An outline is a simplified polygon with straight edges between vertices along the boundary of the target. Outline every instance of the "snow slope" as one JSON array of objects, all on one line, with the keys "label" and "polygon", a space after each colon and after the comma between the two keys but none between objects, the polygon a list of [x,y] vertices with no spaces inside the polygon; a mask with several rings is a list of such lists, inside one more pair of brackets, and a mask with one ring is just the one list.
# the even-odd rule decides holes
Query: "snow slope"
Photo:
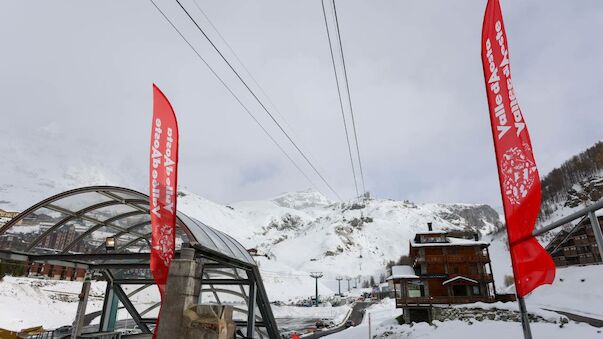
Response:
[{"label": "snow slope", "polygon": [[[266,255],[269,259],[261,261],[261,268],[266,281],[273,289],[270,296],[281,299],[295,296],[285,294],[289,282],[299,283],[300,288],[295,291],[310,291],[314,281],[308,277],[309,272],[318,271],[326,273],[323,281],[333,290],[336,276],[359,276],[378,275],[388,262],[408,253],[409,240],[417,232],[427,230],[426,222],[434,222],[434,229],[470,229],[486,234],[500,227],[499,215],[492,209],[484,205],[454,204],[414,204],[410,202],[379,199],[357,202],[335,203],[316,191],[309,190],[300,192],[286,193],[267,200],[238,202],[227,206],[217,204],[190,192],[181,191],[178,206],[183,212],[233,236],[248,248],[256,248],[260,254]],[[272,284],[282,283],[283,289]]]}]

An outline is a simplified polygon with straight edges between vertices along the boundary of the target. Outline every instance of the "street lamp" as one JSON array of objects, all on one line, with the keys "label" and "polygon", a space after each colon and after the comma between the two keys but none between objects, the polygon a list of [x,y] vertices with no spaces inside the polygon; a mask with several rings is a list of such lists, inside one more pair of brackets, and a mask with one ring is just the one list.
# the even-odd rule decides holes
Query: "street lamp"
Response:
[{"label": "street lamp", "polygon": [[115,250],[115,246],[116,242],[115,237],[111,236],[112,237],[107,237],[105,241],[105,247],[107,252],[109,252]]}]

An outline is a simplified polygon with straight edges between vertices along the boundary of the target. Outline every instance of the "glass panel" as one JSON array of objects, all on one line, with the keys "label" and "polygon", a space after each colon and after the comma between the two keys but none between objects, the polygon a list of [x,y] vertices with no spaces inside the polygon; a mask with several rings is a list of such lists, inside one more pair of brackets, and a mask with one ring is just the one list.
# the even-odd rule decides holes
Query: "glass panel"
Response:
[{"label": "glass panel", "polygon": [[82,209],[93,205],[111,200],[113,200],[105,196],[95,192],[87,192],[83,193],[72,195],[50,203],[51,204],[71,211],[76,212]]},{"label": "glass panel", "polygon": [[[78,244],[68,250],[71,252],[91,253],[95,252],[97,248],[101,248],[101,253],[105,252],[104,246],[107,237],[112,236],[118,231],[114,229],[106,226],[101,226],[85,236],[79,241],[83,245]],[[82,251],[75,251],[76,247],[83,249]]]},{"label": "glass panel", "polygon": [[[127,217],[118,219],[112,222],[112,224],[120,227],[126,229],[132,226],[145,222],[150,222],[151,219],[149,214],[137,214],[139,215],[134,215]],[[132,231],[134,232],[138,232],[137,230],[133,229]]]},{"label": "glass panel", "polygon": [[[229,247],[211,227],[206,226],[202,224],[201,226],[203,230],[207,233],[212,240],[214,244],[218,247],[220,253],[222,253],[233,258],[234,254]],[[196,222],[201,223],[199,222],[195,220]]]},{"label": "glass panel", "polygon": [[246,271],[241,269],[235,269],[235,273],[238,278],[243,279],[248,279],[248,276]]},{"label": "glass panel", "polygon": [[202,228],[202,227],[185,214],[179,213],[178,216],[186,225],[191,232],[196,238],[196,240],[204,247],[217,251],[219,250],[213,241]]},{"label": "glass panel", "polygon": [[217,304],[218,302],[216,298],[216,296],[209,287],[205,288],[204,286],[200,294],[200,303],[203,304]]},{"label": "glass panel", "polygon": [[102,221],[109,219],[122,214],[131,212],[138,211],[126,205],[118,204],[120,205],[114,205],[101,208],[91,211],[85,214],[87,216]]},{"label": "glass panel", "polygon": [[138,239],[138,240],[130,244],[124,243],[122,246],[121,241],[121,240],[117,242],[116,246],[118,248],[117,252],[122,253],[148,253],[150,252],[150,248],[148,242],[144,239]]},{"label": "glass panel", "polygon": [[[110,193],[118,196],[124,199],[130,199],[143,200],[147,200],[149,199],[140,194],[129,193],[127,192],[107,191]],[[148,204],[147,203],[146,208],[148,208]]]},{"label": "glass panel", "polygon": [[130,284],[128,285],[121,285],[124,291],[135,308],[142,318],[157,318],[159,311],[160,296],[158,287],[154,285]]},{"label": "glass panel", "polygon": [[213,268],[209,269],[203,269],[204,279],[231,279],[235,277],[234,273],[231,270],[227,269],[218,269]]},{"label": "glass panel", "polygon": [[183,244],[185,243],[189,244],[190,243],[190,239],[189,241],[188,237],[181,228],[177,227],[176,230],[175,247],[176,251],[180,250],[181,249]]},{"label": "glass panel", "polygon": [[[38,244],[30,251],[34,253],[59,253],[62,251],[78,237],[95,224],[90,222],[79,219],[68,222],[67,223],[52,231],[38,242]],[[85,243],[80,242],[70,249],[74,252],[87,252],[93,250],[92,248],[87,248]]]},{"label": "glass panel", "polygon": [[118,232],[115,236],[119,243],[123,245],[123,244],[133,240],[142,236],[149,236],[152,231],[152,227],[149,220],[149,223],[132,228],[130,232],[126,232],[122,231]]},{"label": "glass panel", "polygon": [[143,279],[154,279],[149,268],[129,268],[127,269],[111,269],[110,271],[115,279],[126,279],[130,280]]},{"label": "glass panel", "polygon": [[253,262],[249,260],[251,259],[251,258],[246,250],[235,240],[229,236],[222,232],[218,231],[215,232],[229,245],[229,247],[238,259],[247,262]]},{"label": "glass panel", "polygon": [[148,211],[149,209],[149,204],[132,204],[144,210]]},{"label": "glass panel", "polygon": [[67,215],[45,208],[40,208],[26,215],[2,235],[0,237],[0,248],[21,251],[25,250],[35,239],[60,221],[67,217]]}]

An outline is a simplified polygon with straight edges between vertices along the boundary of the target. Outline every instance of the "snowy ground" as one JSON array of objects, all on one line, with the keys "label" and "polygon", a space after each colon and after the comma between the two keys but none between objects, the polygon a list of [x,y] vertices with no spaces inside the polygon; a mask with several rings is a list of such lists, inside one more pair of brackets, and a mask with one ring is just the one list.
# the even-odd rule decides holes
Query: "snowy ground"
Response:
[{"label": "snowy ground", "polygon": [[[7,276],[0,283],[0,328],[15,330],[41,325],[45,328],[51,329],[66,325],[70,325],[75,317],[79,294],[81,290],[82,282],[77,282],[33,279],[35,278],[18,278]],[[310,319],[312,322],[318,319],[327,319],[337,323],[342,322],[351,306],[345,305],[336,307],[317,307],[273,306],[273,312],[276,318]],[[106,286],[104,282],[93,282],[86,314],[102,310],[103,297]],[[153,305],[158,299],[158,291],[154,288],[147,288],[132,299],[133,303],[141,310]],[[120,309],[118,313],[118,319],[128,319],[129,315],[125,309]],[[158,308],[146,315],[150,317],[156,316]],[[126,292],[136,286],[126,286]],[[98,316],[92,323],[98,323]]]},{"label": "snowy ground", "polygon": [[[368,337],[369,331],[369,315],[370,313],[372,338],[419,338],[442,339],[458,338],[469,339],[483,339],[486,334],[488,339],[495,339],[522,338],[522,332],[520,323],[496,321],[474,321],[470,323],[465,321],[451,321],[443,322],[435,321],[433,325],[423,323],[408,325],[398,325],[395,318],[401,315],[401,311],[394,308],[393,300],[387,300],[382,303],[374,305],[367,309],[363,322],[359,325],[327,337],[333,339],[364,339]],[[568,337],[585,339],[594,338],[603,339],[603,333],[600,329],[584,324],[569,323],[560,328],[560,324],[542,323],[531,323],[533,337],[538,338],[568,338]]]},{"label": "snowy ground", "polygon": [[[0,328],[15,330],[42,325],[46,328],[55,328],[70,324],[75,316],[78,298],[82,284],[77,282],[40,280],[28,278],[15,278],[6,276],[0,283]],[[92,312],[102,309],[103,297],[105,290],[105,282],[92,284],[87,312]]]},{"label": "snowy ground", "polygon": [[542,286],[537,289],[526,298],[528,308],[532,307],[530,306],[564,311],[597,319],[603,319],[603,265],[590,265],[590,266],[558,268],[554,284]]}]

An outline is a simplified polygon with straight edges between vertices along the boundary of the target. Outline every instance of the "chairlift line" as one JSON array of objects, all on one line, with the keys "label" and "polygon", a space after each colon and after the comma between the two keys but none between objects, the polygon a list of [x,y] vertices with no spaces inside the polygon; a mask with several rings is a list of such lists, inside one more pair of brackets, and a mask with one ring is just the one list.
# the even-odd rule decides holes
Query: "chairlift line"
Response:
[{"label": "chairlift line", "polygon": [[344,201],[341,197],[333,188],[300,148],[293,140],[290,135],[286,132],[282,126],[269,111],[264,104],[253,91],[246,82],[234,68],[228,60],[190,14],[186,8],[181,4],[180,0],[175,0],[188,17],[207,40],[237,77],[243,84],[254,98],[286,137],[295,148],[328,188],[340,201]]},{"label": "chairlift line", "polygon": [[331,59],[334,72],[336,85],[342,118],[346,139],[348,150],[355,188],[356,196],[359,196],[358,186],[356,173],[351,149],[350,140],[345,114],[339,81],[333,50],[332,45],[330,32],[328,24],[327,16],[324,4],[324,0],[321,0],[321,2],[325,24]]},{"label": "chairlift line", "polygon": [[232,54],[248,76],[257,87],[285,125],[294,136],[295,134],[292,128],[278,108],[264,89],[255,78],[246,66],[232,47],[221,33],[198,3],[198,0],[192,0],[195,6],[207,21],[208,23],[216,33]]},{"label": "chairlift line", "polygon": [[149,0],[170,25],[187,44],[197,56],[207,67],[210,71],[235,99],[240,105],[256,123],[268,137],[294,166],[305,178],[310,184],[314,188],[318,191],[320,191],[309,177],[274,138],[251,112],[234,92],[206,61],[182,33],[166,15],[157,5],[153,0]]},{"label": "chairlift line", "polygon": [[363,193],[367,193],[366,192],[363,169],[361,159],[359,148],[356,126],[350,92],[346,66],[345,61],[344,54],[340,32],[337,13],[336,9],[335,0],[332,0],[333,10],[335,20],[337,36],[338,37],[340,53],[342,61],[343,69],[348,101],[352,120],[353,130],[355,141],[357,154],[358,158],[361,180],[363,189]]}]

